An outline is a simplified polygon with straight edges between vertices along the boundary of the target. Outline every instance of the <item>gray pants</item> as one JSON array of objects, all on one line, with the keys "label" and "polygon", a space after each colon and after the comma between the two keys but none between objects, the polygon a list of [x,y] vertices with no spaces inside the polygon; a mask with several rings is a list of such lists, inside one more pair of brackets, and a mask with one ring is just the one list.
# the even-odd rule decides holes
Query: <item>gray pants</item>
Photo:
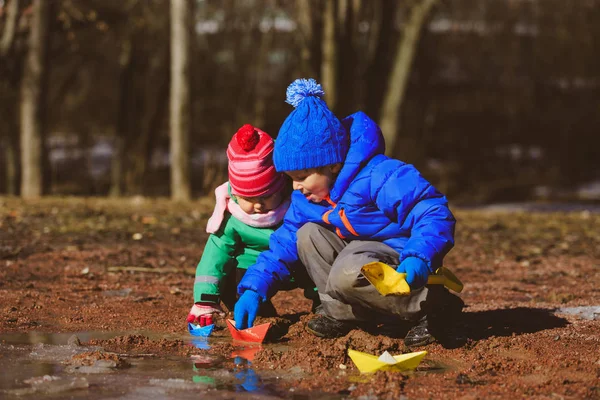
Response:
[{"label": "gray pants", "polygon": [[398,319],[415,320],[421,316],[422,303],[427,299],[428,287],[412,291],[409,296],[382,296],[366,279],[361,272],[361,267],[369,262],[380,261],[392,266],[399,265],[399,255],[395,250],[383,243],[374,241],[347,241],[340,238],[333,232],[315,223],[307,223],[297,231],[297,244],[299,257],[316,286],[325,314],[338,320],[391,322]]}]

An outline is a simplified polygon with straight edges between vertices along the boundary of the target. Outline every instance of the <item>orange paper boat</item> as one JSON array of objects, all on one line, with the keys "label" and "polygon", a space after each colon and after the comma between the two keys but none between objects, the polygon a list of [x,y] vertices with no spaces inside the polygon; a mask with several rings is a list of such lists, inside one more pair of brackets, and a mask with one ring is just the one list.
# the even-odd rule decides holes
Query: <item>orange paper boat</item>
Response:
[{"label": "orange paper boat", "polygon": [[270,323],[266,323],[242,330],[238,330],[235,326],[235,321],[233,320],[227,319],[227,325],[232,336],[234,340],[249,342],[253,342],[262,343],[270,326]]}]

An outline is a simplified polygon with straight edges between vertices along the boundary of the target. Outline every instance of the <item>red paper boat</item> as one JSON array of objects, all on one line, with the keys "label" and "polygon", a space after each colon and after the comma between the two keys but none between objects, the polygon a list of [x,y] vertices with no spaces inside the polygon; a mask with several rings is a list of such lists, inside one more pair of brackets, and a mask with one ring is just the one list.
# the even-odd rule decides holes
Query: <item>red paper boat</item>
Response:
[{"label": "red paper boat", "polygon": [[232,336],[234,340],[249,342],[255,342],[262,343],[270,326],[270,323],[266,323],[249,328],[241,330],[236,329],[235,325],[235,321],[228,319],[227,321],[227,325]]}]

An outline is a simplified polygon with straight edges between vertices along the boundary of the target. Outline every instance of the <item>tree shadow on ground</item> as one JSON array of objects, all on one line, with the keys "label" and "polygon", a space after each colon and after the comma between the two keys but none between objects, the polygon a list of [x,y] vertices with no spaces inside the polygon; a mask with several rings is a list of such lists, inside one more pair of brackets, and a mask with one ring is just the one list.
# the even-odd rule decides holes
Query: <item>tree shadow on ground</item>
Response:
[{"label": "tree shadow on ground", "polygon": [[553,314],[553,310],[534,308],[519,307],[511,309],[500,309],[475,312],[463,312],[457,320],[442,322],[430,330],[438,342],[445,348],[449,349],[462,347],[470,341],[474,342],[490,338],[494,336],[505,337],[537,332],[549,329],[564,327],[568,325],[568,321]]},{"label": "tree shadow on ground", "polygon": [[[566,319],[556,316],[551,309],[518,307],[510,309],[500,309],[472,312],[463,312],[458,320],[440,322],[436,324],[430,325],[432,333],[438,342],[445,348],[458,348],[463,346],[469,341],[479,341],[494,336],[508,337],[514,334],[518,335],[528,333],[533,333],[549,329],[565,327],[569,324]],[[398,339],[404,338],[412,324],[405,323],[399,324],[384,324],[371,323],[359,325],[359,328],[375,336],[382,335]],[[285,314],[270,331],[267,337],[271,342],[280,341],[288,332],[290,326],[298,322],[305,312],[291,314]]]},{"label": "tree shadow on ground", "polygon": [[518,307],[519,308],[490,310],[477,312],[463,312],[461,319],[460,324],[465,330],[466,337],[472,340],[478,341],[494,336],[509,336],[516,334],[533,333],[549,329],[564,327],[568,325],[568,321],[555,315],[552,310],[547,309]]}]

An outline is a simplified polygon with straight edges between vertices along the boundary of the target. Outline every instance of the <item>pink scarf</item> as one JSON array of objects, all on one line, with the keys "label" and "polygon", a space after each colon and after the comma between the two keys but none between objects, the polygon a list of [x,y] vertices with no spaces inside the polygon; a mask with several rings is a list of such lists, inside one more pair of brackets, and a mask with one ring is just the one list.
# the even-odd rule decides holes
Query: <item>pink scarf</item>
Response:
[{"label": "pink scarf", "polygon": [[207,233],[214,233],[218,231],[223,221],[226,209],[237,219],[249,226],[259,228],[265,228],[272,227],[278,224],[282,221],[287,210],[290,204],[290,200],[286,199],[275,209],[263,214],[248,214],[242,210],[238,204],[230,198],[228,191],[228,183],[226,182],[218,187],[215,191],[216,199],[216,204],[212,216],[209,218],[206,229]]}]

